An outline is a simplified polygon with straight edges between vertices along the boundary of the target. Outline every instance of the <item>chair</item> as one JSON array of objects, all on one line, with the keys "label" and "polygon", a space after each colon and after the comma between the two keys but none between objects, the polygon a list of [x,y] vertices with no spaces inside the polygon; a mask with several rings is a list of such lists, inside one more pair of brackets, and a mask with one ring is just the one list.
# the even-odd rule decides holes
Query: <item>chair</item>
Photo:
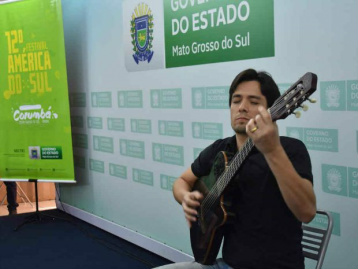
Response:
[{"label": "chair", "polygon": [[321,210],[317,210],[316,216],[321,215],[325,216],[327,219],[327,226],[324,228],[320,228],[314,227],[308,224],[302,224],[303,236],[302,243],[303,253],[304,257],[317,261],[316,269],[320,269],[323,263],[328,245],[331,235],[333,227],[333,218],[330,212]]}]

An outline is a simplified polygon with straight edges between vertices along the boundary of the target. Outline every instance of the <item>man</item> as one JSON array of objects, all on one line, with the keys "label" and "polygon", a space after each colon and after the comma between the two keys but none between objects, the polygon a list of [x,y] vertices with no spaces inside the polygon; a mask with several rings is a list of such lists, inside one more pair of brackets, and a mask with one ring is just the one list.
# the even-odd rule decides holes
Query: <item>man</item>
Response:
[{"label": "man", "polygon": [[279,137],[276,123],[272,122],[271,117],[267,110],[280,95],[278,87],[269,74],[249,69],[239,73],[231,84],[229,101],[231,116],[231,125],[236,134],[232,137],[217,140],[203,151],[193,163],[175,182],[173,188],[174,197],[183,208],[186,219],[190,228],[192,222],[196,221],[197,209],[204,196],[197,191],[192,191],[193,185],[199,177],[209,174],[215,158],[218,152],[223,151],[234,153],[241,148],[248,138],[252,139],[254,146],[234,177],[230,186],[233,197],[234,212],[236,215],[234,223],[225,226],[222,259],[217,259],[214,265],[202,265],[196,262],[171,264],[160,268],[166,269],[181,268],[185,269],[234,268],[292,268],[296,269],[304,268],[304,260],[301,247],[302,233],[301,224],[312,220],[316,212],[316,201],[313,186],[313,179],[310,159],[306,148],[301,141],[286,137]]},{"label": "man", "polygon": [[17,214],[17,211],[18,203],[16,202],[17,198],[17,187],[16,182],[5,181],[4,183],[6,186],[8,206],[9,215]]}]

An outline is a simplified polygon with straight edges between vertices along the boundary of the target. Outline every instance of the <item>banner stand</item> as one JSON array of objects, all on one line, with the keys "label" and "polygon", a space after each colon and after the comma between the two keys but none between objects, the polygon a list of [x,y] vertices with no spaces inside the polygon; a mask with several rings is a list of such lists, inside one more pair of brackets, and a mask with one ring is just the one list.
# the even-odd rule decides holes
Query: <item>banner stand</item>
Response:
[{"label": "banner stand", "polygon": [[35,222],[42,222],[45,218],[53,220],[58,219],[57,217],[47,215],[43,213],[40,213],[38,203],[38,186],[37,184],[38,180],[36,179],[30,179],[27,181],[32,182],[33,182],[35,187],[35,197],[36,209],[35,213],[34,213],[29,216],[25,218],[24,222],[23,222],[14,229],[14,231],[18,231],[21,227],[27,224]]}]

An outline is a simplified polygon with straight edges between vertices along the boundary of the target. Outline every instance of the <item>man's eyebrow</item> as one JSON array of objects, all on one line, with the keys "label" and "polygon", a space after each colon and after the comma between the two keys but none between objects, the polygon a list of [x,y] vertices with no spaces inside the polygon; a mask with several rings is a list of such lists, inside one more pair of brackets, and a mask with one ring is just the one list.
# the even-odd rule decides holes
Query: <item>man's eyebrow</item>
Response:
[{"label": "man's eyebrow", "polygon": [[[250,99],[254,99],[261,100],[262,99],[261,96],[253,95],[249,95],[248,98]],[[243,96],[240,94],[235,94],[231,97],[234,98],[239,98]]]}]

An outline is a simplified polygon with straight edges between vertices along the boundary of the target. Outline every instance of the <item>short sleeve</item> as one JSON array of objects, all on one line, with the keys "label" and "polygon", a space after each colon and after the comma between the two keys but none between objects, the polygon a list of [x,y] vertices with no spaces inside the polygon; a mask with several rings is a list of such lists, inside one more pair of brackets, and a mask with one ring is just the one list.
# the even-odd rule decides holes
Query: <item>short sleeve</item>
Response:
[{"label": "short sleeve", "polygon": [[212,166],[214,162],[216,155],[221,151],[226,151],[232,148],[233,138],[231,137],[229,138],[216,140],[215,142],[204,149],[194,161],[191,166],[192,171],[196,177],[201,177],[209,174]]},{"label": "short sleeve", "polygon": [[301,141],[297,139],[291,138],[282,138],[281,142],[289,158],[298,174],[303,178],[307,179],[308,180],[313,184],[312,166],[310,157],[307,149],[304,143]]}]

